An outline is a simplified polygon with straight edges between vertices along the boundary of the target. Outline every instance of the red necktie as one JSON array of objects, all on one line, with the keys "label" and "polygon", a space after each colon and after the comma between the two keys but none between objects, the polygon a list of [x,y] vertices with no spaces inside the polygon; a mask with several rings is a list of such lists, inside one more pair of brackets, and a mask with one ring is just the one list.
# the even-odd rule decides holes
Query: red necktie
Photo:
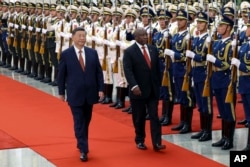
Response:
[{"label": "red necktie", "polygon": [[150,69],[151,67],[151,63],[149,57],[149,55],[148,55],[146,50],[144,45],[143,47],[142,45],[143,53],[144,57]]},{"label": "red necktie", "polygon": [[84,61],[82,55],[82,51],[80,49],[79,54],[79,62],[81,66],[83,71],[85,70],[85,68]]}]

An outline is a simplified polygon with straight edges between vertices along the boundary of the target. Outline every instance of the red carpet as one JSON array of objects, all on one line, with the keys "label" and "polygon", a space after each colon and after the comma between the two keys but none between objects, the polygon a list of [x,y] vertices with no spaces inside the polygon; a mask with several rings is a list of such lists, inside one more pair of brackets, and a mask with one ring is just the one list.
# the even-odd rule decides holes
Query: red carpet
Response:
[{"label": "red carpet", "polygon": [[[147,129],[147,136],[146,143],[150,149],[146,151],[137,150],[134,143],[134,130],[132,126],[130,115],[120,112],[120,110],[114,110],[107,106],[98,104],[94,108],[93,118],[90,127],[90,147],[89,162],[83,164],[79,159],[79,153],[77,149],[73,131],[72,117],[67,104],[62,102],[57,98],[26,85],[0,75],[0,100],[1,104],[0,117],[0,130],[9,134],[8,135],[24,144],[17,147],[23,147],[26,145],[46,158],[59,167],[76,167],[85,165],[89,167],[95,167],[99,166],[108,167],[117,166],[121,167],[126,166],[149,167],[153,166],[162,167],[168,166],[177,167],[186,165],[196,167],[196,166],[211,167],[224,166],[220,164],[168,142],[163,142],[167,145],[167,149],[163,152],[156,153],[152,149],[149,132]],[[179,119],[177,111],[174,111],[174,123],[178,123]],[[168,133],[170,127],[164,127],[164,132]],[[194,122],[194,130],[196,129],[197,123]]]}]

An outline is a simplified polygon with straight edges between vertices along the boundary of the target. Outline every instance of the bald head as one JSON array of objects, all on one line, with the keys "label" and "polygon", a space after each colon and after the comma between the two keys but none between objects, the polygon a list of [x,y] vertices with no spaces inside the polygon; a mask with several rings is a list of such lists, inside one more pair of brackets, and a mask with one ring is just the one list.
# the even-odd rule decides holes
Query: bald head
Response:
[{"label": "bald head", "polygon": [[148,41],[147,31],[143,28],[139,28],[135,30],[133,36],[134,34],[134,37],[136,41],[137,42],[142,45],[145,45]]}]

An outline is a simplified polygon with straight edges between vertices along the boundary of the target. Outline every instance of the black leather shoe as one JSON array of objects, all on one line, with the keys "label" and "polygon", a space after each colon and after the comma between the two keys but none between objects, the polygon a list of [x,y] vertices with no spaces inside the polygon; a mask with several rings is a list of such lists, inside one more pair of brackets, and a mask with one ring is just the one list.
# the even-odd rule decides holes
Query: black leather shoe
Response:
[{"label": "black leather shoe", "polygon": [[169,117],[164,117],[163,121],[161,121],[161,125],[164,126],[171,125],[172,124],[171,119],[167,118]]},{"label": "black leather shoe", "polygon": [[191,136],[191,139],[198,139],[203,135],[204,131],[205,130],[201,130],[201,131]]},{"label": "black leather shoe", "polygon": [[212,138],[212,133],[210,132],[206,132],[206,130],[203,134],[203,135],[197,140],[201,142],[211,140]]},{"label": "black leather shoe", "polygon": [[108,106],[111,107],[115,107],[119,104],[118,103],[117,101],[112,103]]},{"label": "black leather shoe", "polygon": [[149,115],[148,112],[145,118],[147,120],[151,119],[149,117]]},{"label": "black leather shoe", "polygon": [[85,162],[89,160],[88,159],[87,153],[81,153],[80,158],[80,160]]},{"label": "black leather shoe", "polygon": [[218,142],[212,143],[212,146],[215,147],[220,147],[224,145],[226,140],[225,137],[222,137]]},{"label": "black leather shoe", "polygon": [[122,102],[118,102],[118,103],[115,107],[115,109],[120,109],[125,107],[125,104]]},{"label": "black leather shoe", "polygon": [[122,112],[128,112],[131,108],[131,106],[128,107],[123,109]]},{"label": "black leather shoe", "polygon": [[245,118],[244,120],[242,120],[238,122],[237,123],[237,124],[244,125],[248,122],[247,121]]},{"label": "black leather shoe", "polygon": [[132,114],[132,108],[130,108],[127,112],[128,114]]},{"label": "black leather shoe", "polygon": [[50,83],[51,81],[51,79],[49,78],[45,78],[41,80],[41,82],[46,83]]},{"label": "black leather shoe", "polygon": [[184,122],[182,122],[176,126],[172,127],[171,130],[176,131],[181,130],[184,126]]},{"label": "black leather shoe", "polygon": [[142,150],[146,150],[147,148],[147,146],[143,143],[139,143],[135,146],[139,149]]},{"label": "black leather shoe", "polygon": [[155,151],[159,151],[167,148],[166,147],[165,145],[159,145],[157,144],[153,146],[153,148]]},{"label": "black leather shoe", "polygon": [[245,127],[249,127],[249,124],[247,123],[246,122]]},{"label": "black leather shoe", "polygon": [[217,115],[217,118],[221,118],[221,115]]},{"label": "black leather shoe", "polygon": [[227,138],[226,139],[223,146],[220,148],[223,150],[228,150],[232,148],[233,148],[233,141]]}]

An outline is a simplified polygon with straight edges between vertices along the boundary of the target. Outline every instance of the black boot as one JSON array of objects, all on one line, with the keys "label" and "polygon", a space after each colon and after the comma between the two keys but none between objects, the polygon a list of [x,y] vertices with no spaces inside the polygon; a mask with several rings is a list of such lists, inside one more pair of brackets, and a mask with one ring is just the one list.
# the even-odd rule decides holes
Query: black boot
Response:
[{"label": "black boot", "polygon": [[212,138],[212,123],[213,115],[211,114],[207,114],[207,112],[204,116],[204,127],[205,125],[204,129],[204,133],[203,134],[199,139],[200,142],[205,141],[211,140]]},{"label": "black boot", "polygon": [[159,119],[160,122],[164,122],[163,121],[166,115],[167,105],[167,101],[166,100],[162,100],[162,115]]},{"label": "black boot", "polygon": [[226,134],[225,132],[226,137],[225,142],[221,149],[223,150],[227,150],[233,148],[233,142],[235,127],[235,121],[227,121],[226,125],[227,124]]},{"label": "black boot", "polygon": [[2,62],[1,66],[5,66],[6,64],[7,59],[7,55],[4,51],[2,57]]},{"label": "black boot", "polygon": [[50,83],[51,82],[51,78],[52,74],[51,76],[52,72],[52,67],[45,67],[45,78],[41,80],[41,82],[46,83]]},{"label": "black boot", "polygon": [[215,147],[220,147],[224,145],[226,139],[225,135],[225,131],[226,129],[224,128],[228,128],[226,126],[225,120],[222,119],[221,124],[222,122],[222,129],[221,133],[222,131],[222,136],[220,140],[214,143],[212,143],[212,146]]},{"label": "black boot", "polygon": [[53,86],[57,86],[58,85],[57,82],[58,69],[56,68],[54,68],[54,81],[49,83],[49,85]]},{"label": "black boot", "polygon": [[180,105],[180,123],[176,126],[172,127],[171,130],[176,131],[181,130],[182,129],[184,125],[184,120],[185,116],[184,113],[185,115],[184,106],[182,105]]},{"label": "black boot", "polygon": [[127,89],[128,88],[122,88],[122,87],[118,89],[120,89],[119,98],[118,96],[119,100],[118,103],[115,107],[115,109],[120,109],[125,107],[125,100]]},{"label": "black boot", "polygon": [[39,64],[39,69],[38,76],[34,78],[37,80],[41,80],[44,79],[45,71],[45,66],[43,64]]},{"label": "black boot", "polygon": [[248,126],[248,133],[247,146],[242,150],[240,151],[246,151],[250,152],[250,128]]},{"label": "black boot", "polygon": [[25,59],[24,58],[20,58],[19,63],[19,69],[15,71],[18,73],[22,73],[24,71]]},{"label": "black boot", "polygon": [[172,124],[172,116],[174,103],[171,101],[163,101],[163,103],[166,103],[166,112],[161,123],[162,126],[166,126]]},{"label": "black boot", "polygon": [[37,77],[38,71],[38,63],[34,62],[32,64],[32,73],[27,76],[33,78]]},{"label": "black boot", "polygon": [[26,67],[25,71],[20,74],[27,75],[31,74],[32,61],[31,63],[31,61],[27,59],[26,66]]},{"label": "black boot", "polygon": [[204,118],[205,114],[203,112],[199,112],[200,118],[200,126],[201,130],[197,133],[191,136],[191,139],[199,139],[203,134],[205,130],[205,124],[204,126],[205,120],[205,116]]},{"label": "black boot", "polygon": [[192,131],[192,121],[193,111],[193,107],[185,107],[185,112],[186,112],[185,116],[187,117],[184,118],[185,122],[183,127],[180,131],[180,134],[183,134],[188,133]]},{"label": "black boot", "polygon": [[131,108],[131,104],[129,107],[122,109],[122,112],[128,112]]},{"label": "black boot", "polygon": [[106,95],[104,99],[101,103],[104,104],[108,104],[112,103],[112,96],[113,88],[113,84],[107,84],[107,85],[106,89],[107,87],[106,91],[105,95]]},{"label": "black boot", "polygon": [[116,87],[117,92],[116,95],[116,101],[110,104],[109,107],[116,107],[116,104],[117,106],[119,101],[120,101],[119,97],[120,95],[121,87]]}]

